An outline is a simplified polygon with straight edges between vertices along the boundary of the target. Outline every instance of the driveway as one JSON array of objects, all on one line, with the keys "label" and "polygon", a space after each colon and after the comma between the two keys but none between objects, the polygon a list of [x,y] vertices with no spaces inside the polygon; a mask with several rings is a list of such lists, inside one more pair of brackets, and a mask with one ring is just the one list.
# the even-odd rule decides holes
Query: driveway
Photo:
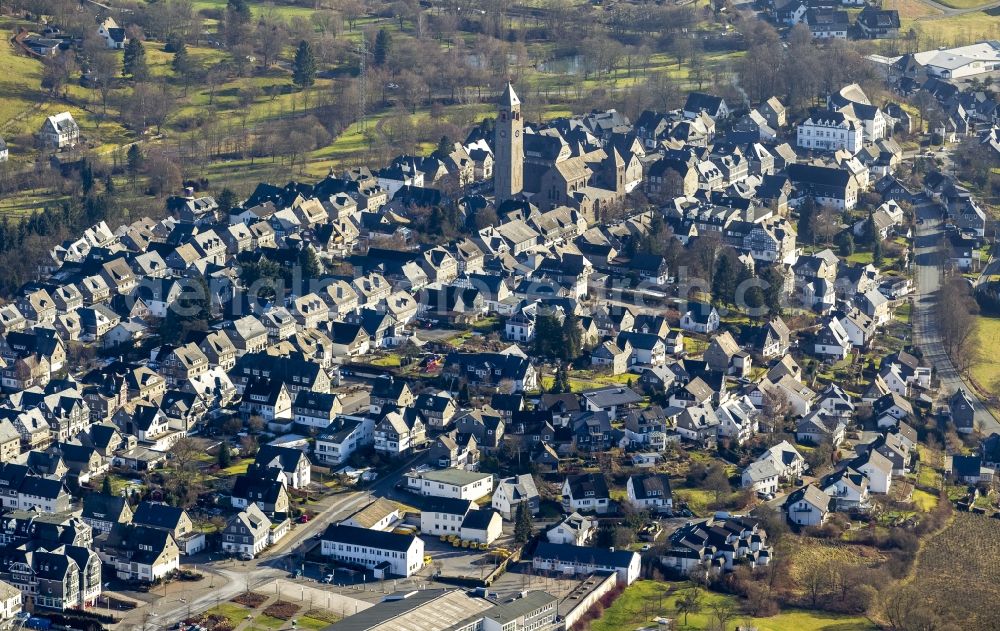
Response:
[{"label": "driveway", "polygon": [[984,433],[1000,433],[1000,423],[985,407],[956,369],[948,356],[940,336],[934,305],[934,293],[940,287],[942,258],[937,248],[943,231],[939,208],[931,202],[923,202],[914,206],[917,218],[923,221],[917,225],[914,256],[915,262],[916,288],[912,318],[914,344],[923,351],[924,356],[936,369],[942,393],[948,396],[962,387],[969,393],[974,405],[976,426]]}]

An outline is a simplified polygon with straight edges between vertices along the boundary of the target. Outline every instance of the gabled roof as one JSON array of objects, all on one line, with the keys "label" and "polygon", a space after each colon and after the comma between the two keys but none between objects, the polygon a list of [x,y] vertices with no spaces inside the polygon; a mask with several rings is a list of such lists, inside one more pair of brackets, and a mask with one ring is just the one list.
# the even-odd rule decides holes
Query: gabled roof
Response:
[{"label": "gabled roof", "polygon": [[594,565],[618,568],[629,567],[638,555],[634,552],[623,550],[614,550],[592,547],[579,546],[568,544],[554,544],[542,540],[537,546],[534,554],[534,558],[558,561],[571,564]]},{"label": "gabled roof", "polygon": [[670,498],[672,494],[668,474],[652,474],[634,475],[630,477],[636,499],[645,499],[653,497],[664,498]]},{"label": "gabled roof", "polygon": [[573,498],[578,499],[588,496],[588,492],[593,493],[589,497],[602,498],[609,498],[610,496],[606,480],[603,474],[588,473],[568,476],[566,480]]},{"label": "gabled roof", "polygon": [[324,532],[321,538],[324,541],[354,545],[406,553],[417,538],[413,535],[397,534],[390,532],[384,532],[349,526],[331,524]]},{"label": "gabled roof", "polygon": [[143,501],[136,509],[133,516],[133,523],[148,526],[153,528],[173,530],[178,527],[182,518],[185,513],[184,509],[167,505],[166,504]]},{"label": "gabled roof", "polygon": [[824,512],[828,511],[833,498],[825,493],[812,483],[789,494],[784,504],[786,508],[791,507],[800,501],[804,501],[816,507]]}]

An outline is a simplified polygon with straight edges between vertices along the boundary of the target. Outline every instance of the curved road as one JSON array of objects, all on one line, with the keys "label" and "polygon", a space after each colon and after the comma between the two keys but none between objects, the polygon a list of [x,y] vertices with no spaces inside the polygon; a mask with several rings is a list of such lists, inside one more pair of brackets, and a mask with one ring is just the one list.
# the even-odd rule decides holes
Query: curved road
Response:
[{"label": "curved road", "polygon": [[118,629],[166,630],[192,614],[199,613],[244,592],[287,575],[315,543],[314,536],[322,533],[329,524],[343,518],[364,506],[374,498],[390,496],[402,473],[418,464],[427,456],[427,452],[421,452],[381,478],[366,491],[354,491],[332,497],[320,514],[306,524],[297,525],[279,543],[264,551],[260,557],[246,562],[223,560],[198,565],[198,570],[215,576],[211,590],[186,591],[172,594],[129,612],[117,625]]},{"label": "curved road", "polygon": [[[945,17],[955,16],[984,11],[1000,7],[1000,1],[996,0],[977,6],[966,8],[958,8],[950,7],[936,0],[919,0],[924,4],[940,12],[940,14],[935,14],[918,17],[913,21],[917,22]],[[893,8],[889,6],[885,8]]]},{"label": "curved road", "polygon": [[914,206],[916,217],[923,222],[917,226],[914,250],[916,285],[912,322],[914,343],[922,350],[925,358],[935,367],[943,395],[949,396],[960,388],[964,388],[974,402],[976,427],[984,433],[1000,433],[1000,422],[989,412],[955,368],[944,347],[937,326],[933,295],[940,286],[941,270],[941,256],[938,247],[942,234],[942,225],[939,208],[932,202],[922,202]]}]

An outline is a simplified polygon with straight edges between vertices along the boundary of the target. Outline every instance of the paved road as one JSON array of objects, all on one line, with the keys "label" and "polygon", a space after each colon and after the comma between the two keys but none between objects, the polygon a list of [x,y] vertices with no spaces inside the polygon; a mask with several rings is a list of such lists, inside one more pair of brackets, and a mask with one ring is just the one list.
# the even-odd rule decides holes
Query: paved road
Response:
[{"label": "paved road", "polygon": [[977,427],[985,433],[1000,433],[1000,423],[989,412],[959,374],[947,354],[938,331],[934,306],[934,294],[940,285],[941,271],[941,258],[937,252],[942,230],[939,210],[932,202],[915,205],[916,216],[924,221],[916,226],[915,257],[916,292],[912,317],[914,342],[923,352],[925,358],[935,366],[943,394],[949,395],[960,388],[964,388],[971,395],[974,402]]},{"label": "paved road", "polygon": [[193,594],[187,592],[170,595],[127,614],[118,627],[122,629],[167,629],[191,614],[196,614],[229,600],[244,591],[253,590],[278,578],[287,577],[290,571],[316,542],[314,536],[322,533],[329,524],[343,518],[367,504],[374,497],[391,496],[394,484],[404,472],[426,457],[426,451],[386,475],[372,486],[370,491],[357,491],[334,496],[318,515],[306,524],[297,525],[285,538],[258,558],[247,562],[228,560],[199,565],[199,570],[214,575],[213,588]]}]

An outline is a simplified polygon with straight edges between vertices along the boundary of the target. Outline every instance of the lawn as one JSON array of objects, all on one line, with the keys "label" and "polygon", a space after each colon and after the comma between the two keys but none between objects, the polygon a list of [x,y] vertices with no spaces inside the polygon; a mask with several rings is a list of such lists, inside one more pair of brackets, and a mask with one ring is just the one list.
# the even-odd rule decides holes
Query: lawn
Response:
[{"label": "lawn", "polygon": [[314,630],[325,629],[337,620],[328,621],[319,618],[315,618],[307,615],[296,618],[297,628],[303,629]]},{"label": "lawn", "polygon": [[248,466],[253,463],[254,459],[252,458],[246,458],[238,461],[228,467],[221,470],[220,473],[224,474],[227,476],[233,476],[246,473]]},{"label": "lawn", "polygon": [[703,515],[707,514],[709,504],[714,503],[715,497],[713,492],[701,489],[683,488],[679,489],[675,489],[675,496],[682,501],[686,502],[690,510],[696,515]]},{"label": "lawn", "polygon": [[234,628],[244,621],[250,610],[239,604],[228,602],[220,604],[206,612],[206,615],[217,615],[227,618]]},{"label": "lawn", "polygon": [[853,264],[861,264],[866,265],[872,263],[873,256],[871,251],[855,251],[854,253],[847,257],[847,261]]},{"label": "lawn", "polygon": [[[971,368],[971,374],[978,387],[994,395],[1000,392],[1000,355],[992,352],[981,352],[977,353]],[[1000,318],[993,318],[979,315],[976,319],[976,332],[977,340],[976,349],[996,349],[1000,343]]]},{"label": "lawn", "polygon": [[254,618],[251,628],[280,629],[283,625],[288,624],[288,621],[266,615],[261,615],[258,617]]},{"label": "lawn", "polygon": [[[707,592],[702,593],[702,613],[688,615],[687,624],[676,612],[677,594],[688,586],[684,583],[657,582],[642,580],[631,585],[618,600],[604,612],[603,616],[591,624],[591,631],[617,631],[634,629],[660,616],[675,618],[678,631],[706,630],[714,627],[710,606],[727,602],[738,607],[740,602],[735,597]],[[753,625],[760,631],[865,631],[877,628],[866,619],[800,610],[791,610],[770,618],[751,618]],[[731,630],[743,624],[745,617],[739,616],[727,626]]]},{"label": "lawn", "polygon": [[910,302],[903,302],[895,312],[896,319],[905,324],[911,324],[911,317],[912,307]]},{"label": "lawn", "polygon": [[937,505],[938,499],[937,497],[919,489],[914,489],[912,496],[913,501],[921,511],[928,512],[932,510]]},{"label": "lawn", "polygon": [[399,367],[401,364],[401,357],[395,353],[390,353],[383,356],[375,358],[371,363],[373,365],[385,367]]}]

